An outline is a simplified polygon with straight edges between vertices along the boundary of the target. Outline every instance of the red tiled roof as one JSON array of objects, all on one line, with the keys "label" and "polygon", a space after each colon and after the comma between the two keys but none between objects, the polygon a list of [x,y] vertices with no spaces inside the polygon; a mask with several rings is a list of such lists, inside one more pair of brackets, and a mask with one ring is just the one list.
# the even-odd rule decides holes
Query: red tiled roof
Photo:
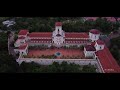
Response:
[{"label": "red tiled roof", "polygon": [[96,34],[100,34],[100,31],[96,29],[92,29],[91,28],[90,33]]},{"label": "red tiled roof", "polygon": [[31,34],[30,32],[28,36],[31,37],[47,37],[51,38],[52,37],[52,33],[50,32],[32,32]]},{"label": "red tiled roof", "polygon": [[79,39],[65,39],[65,42],[68,43],[87,43],[88,41],[89,40]]},{"label": "red tiled roof", "polygon": [[31,39],[30,42],[41,42],[41,41],[45,42],[49,41],[47,42],[52,42],[52,39]]},{"label": "red tiled roof", "polygon": [[89,38],[89,37],[87,33],[67,33],[69,32],[65,33],[65,37],[68,38]]},{"label": "red tiled roof", "polygon": [[85,46],[86,50],[87,51],[96,51],[95,47],[91,45],[87,45]]},{"label": "red tiled roof", "polygon": [[56,21],[55,26],[62,26],[62,23],[61,22],[57,22]]},{"label": "red tiled roof", "polygon": [[28,30],[19,30],[21,31],[17,34],[20,35],[26,35],[28,32]]},{"label": "red tiled roof", "polygon": [[79,39],[65,39],[65,41],[87,41],[89,40]]},{"label": "red tiled roof", "polygon": [[18,37],[18,39],[25,39],[25,37],[21,36],[22,37]]},{"label": "red tiled roof", "polygon": [[96,54],[98,57],[103,69],[105,73],[120,73],[120,68],[118,64],[114,58],[113,57],[108,48],[105,46],[103,50],[97,51]]},{"label": "red tiled roof", "polygon": [[98,40],[96,41],[98,45],[104,45],[104,42],[102,40]]},{"label": "red tiled roof", "polygon": [[24,44],[22,44],[19,48],[20,50],[27,49],[25,48],[29,45],[26,43]]}]

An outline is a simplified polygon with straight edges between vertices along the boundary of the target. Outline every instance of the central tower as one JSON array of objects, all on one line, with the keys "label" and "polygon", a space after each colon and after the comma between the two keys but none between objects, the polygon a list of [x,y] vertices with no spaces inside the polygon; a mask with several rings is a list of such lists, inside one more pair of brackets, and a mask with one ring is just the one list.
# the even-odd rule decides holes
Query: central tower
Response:
[{"label": "central tower", "polygon": [[60,22],[56,22],[55,24],[55,28],[56,36],[58,34],[62,35],[62,23]]},{"label": "central tower", "polygon": [[52,39],[53,45],[57,47],[61,47],[63,44],[65,40],[64,41],[65,34],[63,30],[62,29],[62,23],[60,22],[56,22],[55,25],[55,31],[53,31]]}]

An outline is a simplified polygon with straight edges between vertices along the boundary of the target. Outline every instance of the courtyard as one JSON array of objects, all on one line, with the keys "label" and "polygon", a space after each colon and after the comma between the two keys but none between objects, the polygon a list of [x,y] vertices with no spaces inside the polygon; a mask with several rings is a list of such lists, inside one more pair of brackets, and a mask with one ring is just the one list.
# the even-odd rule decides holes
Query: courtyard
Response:
[{"label": "courtyard", "polygon": [[[53,58],[52,57],[59,59],[85,59],[84,53],[83,50],[77,49],[72,49],[58,48],[60,49],[56,48],[52,48],[48,49],[41,49],[43,50],[37,49],[29,49],[29,51],[27,57],[34,58],[44,58],[42,57],[47,58],[51,58],[49,57]],[[54,57],[57,52],[60,53],[60,56],[58,56]],[[48,57],[45,57],[46,56]]]}]

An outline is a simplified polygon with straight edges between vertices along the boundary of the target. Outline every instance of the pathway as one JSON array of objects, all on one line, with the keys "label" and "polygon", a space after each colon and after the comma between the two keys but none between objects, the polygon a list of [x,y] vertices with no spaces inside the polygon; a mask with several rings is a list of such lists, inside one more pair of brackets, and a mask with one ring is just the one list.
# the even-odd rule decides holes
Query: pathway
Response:
[{"label": "pathway", "polygon": [[12,43],[13,45],[14,39],[14,32],[11,32],[11,33],[8,38],[8,48],[9,54],[11,54],[16,58],[17,58],[16,53],[14,51],[14,47],[11,46]]}]

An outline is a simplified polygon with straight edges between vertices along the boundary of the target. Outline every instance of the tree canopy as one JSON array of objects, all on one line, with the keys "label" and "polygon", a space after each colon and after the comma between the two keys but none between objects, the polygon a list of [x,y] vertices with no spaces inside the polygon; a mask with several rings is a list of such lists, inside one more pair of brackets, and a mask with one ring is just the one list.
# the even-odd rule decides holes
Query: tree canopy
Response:
[{"label": "tree canopy", "polygon": [[0,72],[6,72],[4,73],[10,72],[14,72],[14,73],[18,71],[19,69],[18,63],[16,61],[14,57],[13,59],[13,56],[8,54],[8,50],[7,43],[8,34],[3,32],[1,32],[0,35]]},{"label": "tree canopy", "polygon": [[110,40],[111,41],[110,50],[112,54],[117,61],[120,66],[120,37],[115,38]]},{"label": "tree canopy", "polygon": [[23,71],[24,73],[28,72],[27,73],[29,72],[36,73],[96,73],[96,68],[92,65],[87,65],[83,66],[77,65],[73,63],[69,64],[66,64],[68,63],[63,61],[60,65],[58,62],[53,62],[53,64],[51,65],[39,65],[33,62],[31,63],[27,63],[23,62],[20,66],[20,67]]},{"label": "tree canopy", "polygon": [[55,26],[55,22],[58,22],[59,21],[63,23],[63,30],[67,32],[89,32],[90,29],[98,29],[102,32],[105,33],[109,33],[113,31],[118,30],[119,26],[120,28],[120,23],[119,21],[115,22],[111,22],[104,18],[104,19],[99,17],[96,21],[85,20],[83,17],[1,17],[0,20],[1,24],[0,25],[1,29],[6,30],[10,29],[8,27],[7,29],[4,25],[3,27],[2,21],[13,18],[15,18],[15,20],[16,24],[12,26],[11,25],[12,30],[20,31],[18,30],[23,29],[27,29],[31,32],[52,32],[54,30]]}]

